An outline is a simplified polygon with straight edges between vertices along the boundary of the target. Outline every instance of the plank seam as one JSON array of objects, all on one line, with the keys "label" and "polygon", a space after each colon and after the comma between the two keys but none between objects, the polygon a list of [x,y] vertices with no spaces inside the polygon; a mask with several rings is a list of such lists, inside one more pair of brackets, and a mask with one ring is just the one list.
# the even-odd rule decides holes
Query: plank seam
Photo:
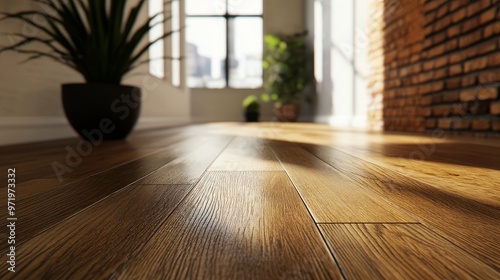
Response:
[{"label": "plank seam", "polygon": [[328,245],[326,238],[321,231],[319,226],[315,221],[313,216],[310,210],[305,202],[296,185],[289,175],[288,171],[276,152],[275,152],[274,148],[270,145],[269,147],[274,154],[277,159],[282,167],[286,175],[292,184],[304,207],[311,219],[311,221],[314,225],[323,242],[324,247],[327,249],[338,268],[342,276],[345,280],[349,279],[348,278],[346,273],[340,264],[338,258],[333,250]]},{"label": "plank seam", "polygon": [[[172,210],[158,225],[157,229],[164,225],[166,222],[179,207],[186,199],[199,183],[205,176],[209,172],[208,170],[215,161],[229,145],[233,141],[235,137],[233,136],[224,147],[217,156],[214,157],[214,158],[196,182],[193,183],[187,193],[179,201]],[[129,260],[134,258],[140,253],[146,243],[147,244],[156,233],[156,229],[147,239],[142,242],[142,246],[138,247],[135,251],[130,254]],[[115,270],[111,275],[119,275],[120,271],[121,271],[125,268],[126,262],[125,262]],[[142,185],[149,185],[147,184],[139,184]]]}]

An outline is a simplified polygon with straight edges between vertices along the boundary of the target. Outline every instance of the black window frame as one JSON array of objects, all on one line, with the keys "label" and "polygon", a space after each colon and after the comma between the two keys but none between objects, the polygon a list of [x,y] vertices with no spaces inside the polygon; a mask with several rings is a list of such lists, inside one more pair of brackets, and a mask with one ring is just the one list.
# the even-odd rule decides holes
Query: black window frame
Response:
[{"label": "black window frame", "polygon": [[[186,19],[191,18],[224,18],[226,26],[226,54],[224,63],[225,71],[225,87],[219,88],[195,87],[190,87],[186,84],[188,88],[211,89],[228,89],[226,88],[235,89],[252,89],[254,88],[247,87],[239,88],[231,87],[229,82],[230,80],[230,27],[231,29],[230,22],[231,20],[237,18],[261,18],[263,23],[263,10],[261,14],[229,14],[229,5],[228,0],[225,0],[225,6],[226,10],[225,14],[203,14],[193,15],[186,12],[185,17]],[[264,4],[264,0],[262,0],[262,4]],[[263,73],[262,76],[263,79]]]}]

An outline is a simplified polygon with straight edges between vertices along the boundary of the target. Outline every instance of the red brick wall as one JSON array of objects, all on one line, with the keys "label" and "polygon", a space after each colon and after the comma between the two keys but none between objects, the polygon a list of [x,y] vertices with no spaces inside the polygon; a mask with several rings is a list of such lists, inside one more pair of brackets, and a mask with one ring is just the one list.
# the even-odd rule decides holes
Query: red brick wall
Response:
[{"label": "red brick wall", "polygon": [[385,6],[381,30],[383,35],[382,52],[370,50],[370,61],[381,61],[379,56],[383,56],[383,75],[377,75],[377,67],[373,67],[370,85],[381,84],[384,129],[398,131],[432,131],[435,127],[463,134],[496,135],[500,133],[500,8],[500,0],[380,0]]}]

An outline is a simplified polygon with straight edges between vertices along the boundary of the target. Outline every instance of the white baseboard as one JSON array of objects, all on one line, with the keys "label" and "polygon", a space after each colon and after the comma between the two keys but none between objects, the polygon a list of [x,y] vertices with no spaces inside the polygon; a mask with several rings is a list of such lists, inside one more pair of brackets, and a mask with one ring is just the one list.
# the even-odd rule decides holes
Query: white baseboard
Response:
[{"label": "white baseboard", "polygon": [[[77,137],[77,135],[70,126],[67,120],[63,117],[13,117],[5,118],[0,118],[0,146],[43,141],[67,138]],[[141,117],[139,120],[135,129],[139,130],[188,124],[192,121],[187,117]]]}]

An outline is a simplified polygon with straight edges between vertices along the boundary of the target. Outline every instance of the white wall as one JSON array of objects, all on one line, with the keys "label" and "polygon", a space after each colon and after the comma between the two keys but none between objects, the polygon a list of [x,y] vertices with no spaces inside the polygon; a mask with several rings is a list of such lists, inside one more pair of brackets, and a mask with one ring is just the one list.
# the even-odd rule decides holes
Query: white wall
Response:
[{"label": "white wall", "polygon": [[[242,100],[247,96],[252,94],[260,96],[263,91],[262,89],[228,89],[191,89],[191,110],[193,120],[198,122],[215,121],[239,121],[243,120],[243,110],[241,106]],[[264,34],[274,34],[278,33],[289,34],[305,31],[305,0],[264,0],[264,10],[263,14],[264,22]],[[273,119],[271,103],[263,103],[261,109],[261,121],[269,121]],[[310,113],[310,109],[303,105],[301,111],[302,111],[301,118],[305,120]]]},{"label": "white wall", "polygon": [[[24,64],[19,64],[26,56],[11,52],[0,54],[0,145],[44,140],[76,136],[65,119],[61,102],[60,85],[66,83],[84,82],[79,74],[68,68],[46,59],[41,59]],[[140,86],[145,97],[137,129],[155,126],[164,126],[190,121],[190,95],[188,90],[172,87],[165,81],[147,75],[147,66],[139,70],[143,75],[132,75],[124,80],[124,84]],[[30,9],[39,7],[30,1],[21,0],[19,1],[0,1],[0,10],[9,12]],[[22,32],[33,32],[28,27],[16,21],[5,21],[0,24],[0,33]],[[11,44],[12,37],[1,35],[0,40],[0,46]]]}]

